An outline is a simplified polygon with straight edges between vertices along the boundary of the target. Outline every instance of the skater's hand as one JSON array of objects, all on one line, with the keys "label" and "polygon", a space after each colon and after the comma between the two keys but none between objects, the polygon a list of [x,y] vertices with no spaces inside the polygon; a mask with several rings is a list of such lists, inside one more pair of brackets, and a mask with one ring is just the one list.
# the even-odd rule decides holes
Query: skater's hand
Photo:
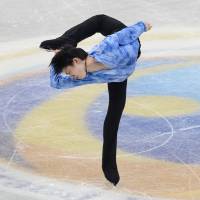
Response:
[{"label": "skater's hand", "polygon": [[144,22],[144,23],[146,27],[146,29],[147,31],[151,29],[152,27],[152,25],[150,23],[146,22]]},{"label": "skater's hand", "polygon": [[59,49],[54,49],[56,50],[52,49],[44,49],[49,52],[54,52],[55,54],[61,50]]},{"label": "skater's hand", "polygon": [[55,54],[60,51],[60,49],[56,49],[52,51],[55,53]]}]

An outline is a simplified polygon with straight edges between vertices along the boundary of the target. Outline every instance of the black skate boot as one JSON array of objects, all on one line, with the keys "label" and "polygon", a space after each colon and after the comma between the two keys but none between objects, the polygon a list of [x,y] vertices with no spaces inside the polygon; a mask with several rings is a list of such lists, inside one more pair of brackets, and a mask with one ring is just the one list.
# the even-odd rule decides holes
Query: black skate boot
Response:
[{"label": "black skate boot", "polygon": [[102,169],[104,173],[104,175],[108,181],[110,181],[115,187],[118,183],[120,179],[120,178],[117,167],[115,166],[111,167],[113,166],[106,165],[108,166],[102,166]]},{"label": "black skate boot", "polygon": [[75,47],[77,46],[77,43],[73,40],[72,39],[57,37],[59,38],[48,40],[46,40],[42,42],[41,43],[39,47],[47,50],[53,50],[62,49],[66,44],[70,44]]}]

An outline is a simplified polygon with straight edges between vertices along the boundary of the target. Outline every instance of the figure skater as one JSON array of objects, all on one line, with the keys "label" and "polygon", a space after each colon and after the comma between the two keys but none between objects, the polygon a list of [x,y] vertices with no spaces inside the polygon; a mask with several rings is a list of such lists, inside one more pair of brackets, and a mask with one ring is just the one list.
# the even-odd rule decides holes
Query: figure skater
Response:
[{"label": "figure skater", "polygon": [[[120,178],[118,171],[116,160],[117,136],[118,129],[122,113],[124,109],[126,98],[127,79],[134,71],[137,59],[139,58],[141,53],[140,48],[141,46],[139,37],[142,33],[151,29],[151,24],[140,21],[133,25],[127,26],[118,20],[104,14],[99,14],[91,17],[66,31],[64,34],[57,38],[41,42],[40,48],[50,51],[55,51],[55,54],[49,65],[50,69],[50,85],[55,88],[60,89],[78,86],[85,84],[98,83],[108,83],[109,103],[107,113],[104,121],[103,130],[102,168],[105,178],[115,185],[119,182]],[[100,33],[104,36],[106,36],[100,43],[94,46],[91,50],[87,52],[81,48],[77,47],[78,42],[91,36],[96,33]]]}]

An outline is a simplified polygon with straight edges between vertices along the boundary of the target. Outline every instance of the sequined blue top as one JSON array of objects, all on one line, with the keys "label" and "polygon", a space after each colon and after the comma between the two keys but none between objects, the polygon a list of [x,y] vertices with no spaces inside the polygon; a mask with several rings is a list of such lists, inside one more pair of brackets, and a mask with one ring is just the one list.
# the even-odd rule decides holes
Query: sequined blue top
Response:
[{"label": "sequined blue top", "polygon": [[61,73],[56,75],[52,65],[50,65],[50,86],[59,89],[65,88],[69,88],[86,84],[97,83],[120,82],[126,79],[134,72],[139,48],[139,43],[137,39],[142,33],[147,31],[145,25],[143,21],[140,21],[137,23],[126,27],[121,30],[107,36],[97,45],[93,46],[91,50],[87,52],[89,56],[93,57],[97,61],[105,65],[109,69],[105,69],[93,72],[88,72],[86,76],[82,79],[75,79],[71,76],[67,74]]}]

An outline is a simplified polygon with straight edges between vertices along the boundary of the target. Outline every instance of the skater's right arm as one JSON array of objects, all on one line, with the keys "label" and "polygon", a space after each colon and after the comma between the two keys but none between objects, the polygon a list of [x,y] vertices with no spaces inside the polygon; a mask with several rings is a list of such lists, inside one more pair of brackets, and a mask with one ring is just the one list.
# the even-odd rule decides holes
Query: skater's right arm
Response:
[{"label": "skater's right arm", "polygon": [[73,76],[67,75],[62,73],[56,74],[53,66],[51,64],[50,67],[50,86],[57,89],[71,88],[77,86],[88,84],[94,83],[95,82],[91,79],[87,78],[81,79],[77,79],[77,80],[73,78],[71,77]]}]

